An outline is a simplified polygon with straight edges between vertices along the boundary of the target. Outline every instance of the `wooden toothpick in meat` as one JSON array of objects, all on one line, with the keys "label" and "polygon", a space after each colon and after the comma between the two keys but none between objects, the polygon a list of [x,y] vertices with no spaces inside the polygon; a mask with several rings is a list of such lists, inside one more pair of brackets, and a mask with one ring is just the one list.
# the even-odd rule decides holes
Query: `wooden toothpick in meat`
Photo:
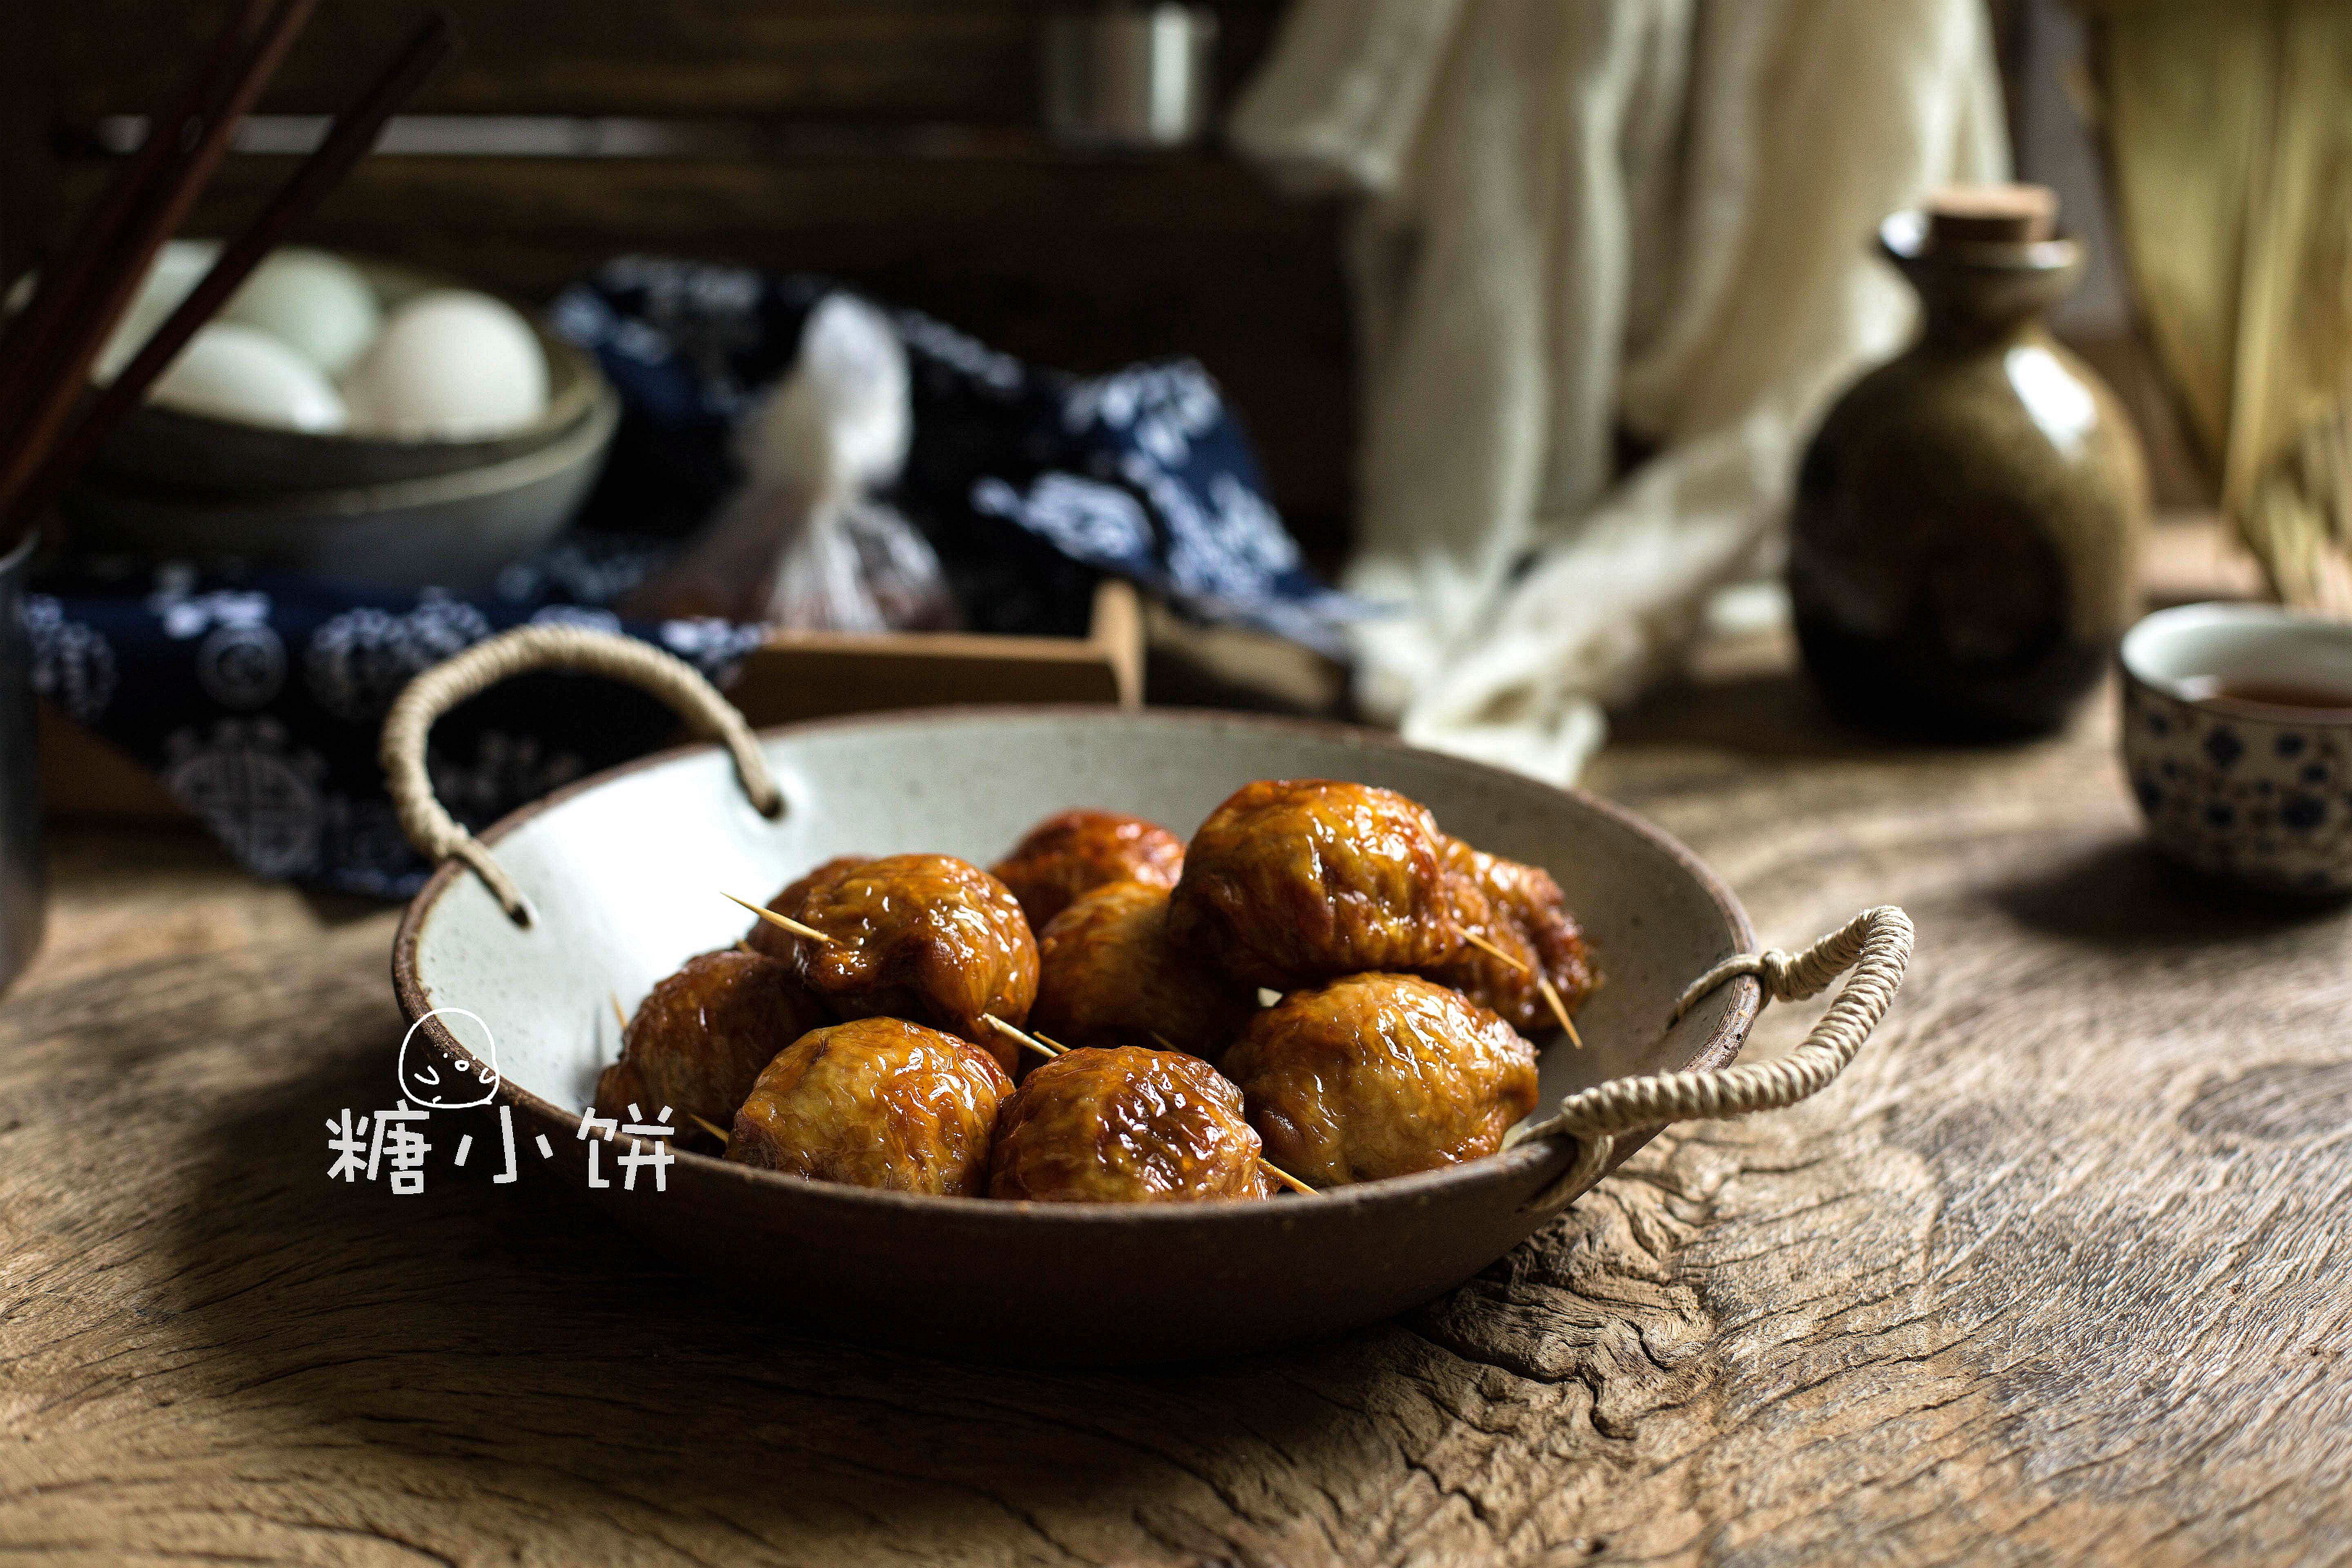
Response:
[{"label": "wooden toothpick in meat", "polygon": [[1533,973],[1539,991],[1572,1046],[1580,1050],[1584,1047],[1558,989],[1549,977],[1493,942],[1473,932],[1465,931],[1464,936],[1465,941],[1523,973]]},{"label": "wooden toothpick in meat", "polygon": [[1024,1031],[992,1014],[983,1014],[981,1020],[992,1028],[1022,1045],[1049,1058],[1064,1054],[1063,1049],[1047,1045]]},{"label": "wooden toothpick in meat", "polygon": [[764,907],[723,891],[721,895],[753,913],[765,922],[807,940],[829,943],[835,941],[831,935],[814,927],[777,913]]},{"label": "wooden toothpick in meat", "polygon": [[1261,1156],[1259,1163],[1263,1169],[1295,1192],[1307,1195],[1319,1195],[1318,1191]]},{"label": "wooden toothpick in meat", "polygon": [[1530,973],[1530,967],[1527,963],[1483,937],[1465,930],[1463,934],[1465,941],[1510,966],[1519,973]]},{"label": "wooden toothpick in meat", "polygon": [[1540,992],[1573,1047],[1580,1050],[1583,1045],[1562,998],[1554,984],[1548,977],[1538,973],[1538,982]]}]

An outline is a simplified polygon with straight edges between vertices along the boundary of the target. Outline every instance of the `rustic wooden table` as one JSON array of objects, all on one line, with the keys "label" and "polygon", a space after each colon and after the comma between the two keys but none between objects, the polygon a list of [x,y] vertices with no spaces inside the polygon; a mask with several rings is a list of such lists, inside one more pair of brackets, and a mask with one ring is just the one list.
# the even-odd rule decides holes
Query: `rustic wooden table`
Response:
[{"label": "rustic wooden table", "polygon": [[[2066,739],[2004,751],[1882,750],[1829,730],[1780,664],[1731,662],[1632,718],[1593,783],[1676,832],[1731,878],[1769,941],[1795,944],[1880,900],[1906,905],[1921,931],[1913,975],[1881,1036],[1835,1089],[1792,1113],[1669,1131],[1570,1214],[1458,1293],[1382,1328],[1238,1363],[1129,1376],[971,1369],[810,1342],[637,1256],[547,1184],[457,1181],[438,1159],[422,1198],[327,1182],[326,1118],[384,1102],[401,1026],[385,981],[391,911],[254,885],[190,837],[63,836],[49,946],[0,1016],[0,1548],[94,1562],[1421,1563],[2352,1562],[2352,1036],[2351,916],[2238,902],[2172,875],[2139,847],[2098,708]],[[1787,1048],[1804,1016],[1769,1015],[1758,1048]]]}]

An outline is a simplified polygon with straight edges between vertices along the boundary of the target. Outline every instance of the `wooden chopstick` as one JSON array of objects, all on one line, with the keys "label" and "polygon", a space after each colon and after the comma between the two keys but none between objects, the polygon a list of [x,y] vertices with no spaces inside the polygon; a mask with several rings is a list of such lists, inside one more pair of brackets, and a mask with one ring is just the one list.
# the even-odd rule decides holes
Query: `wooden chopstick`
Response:
[{"label": "wooden chopstick", "polygon": [[0,530],[11,542],[29,531],[33,516],[21,502],[30,478],[43,466],[82,399],[90,364],[133,298],[163,242],[176,232],[225,154],[235,126],[258,98],[313,8],[316,0],[278,0],[258,36],[240,51],[233,83],[213,113],[205,120],[192,149],[176,156],[167,148],[168,174],[158,178],[151,200],[141,201],[103,259],[103,269],[60,326],[58,348],[35,372],[30,398],[0,454]]},{"label": "wooden chopstick", "polygon": [[353,105],[337,117],[327,136],[277,191],[260,213],[223,251],[212,268],[91,405],[88,415],[57,443],[25,486],[8,514],[27,528],[58,496],[110,432],[127,416],[194,334],[246,279],[292,225],[304,218],[374,145],[384,124],[449,53],[454,42],[447,13],[436,9],[425,17]]},{"label": "wooden chopstick", "polygon": [[171,102],[150,120],[148,133],[134,156],[126,159],[102,196],[91,204],[71,239],[39,268],[37,289],[22,309],[0,325],[0,431],[7,431],[40,381],[41,365],[55,354],[62,328],[101,276],[104,259],[123,228],[179,153],[230,89],[232,68],[257,35],[269,0],[241,0],[213,42],[209,54],[175,87]]}]

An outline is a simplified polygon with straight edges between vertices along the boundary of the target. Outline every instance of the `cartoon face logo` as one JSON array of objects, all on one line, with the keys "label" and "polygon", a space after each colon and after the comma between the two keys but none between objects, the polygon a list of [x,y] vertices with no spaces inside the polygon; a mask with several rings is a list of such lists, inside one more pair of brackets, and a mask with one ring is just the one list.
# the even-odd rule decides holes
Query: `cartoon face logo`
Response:
[{"label": "cartoon face logo", "polygon": [[[442,1008],[429,1012],[411,1026],[401,1045],[395,1075],[400,1093],[413,1104],[427,1110],[457,1110],[488,1104],[499,1085],[495,1042],[488,1025],[476,1014],[463,1008]],[[418,1043],[419,1032],[428,1019],[439,1019],[444,1028],[481,1064],[478,1068],[461,1066],[431,1042]]]}]

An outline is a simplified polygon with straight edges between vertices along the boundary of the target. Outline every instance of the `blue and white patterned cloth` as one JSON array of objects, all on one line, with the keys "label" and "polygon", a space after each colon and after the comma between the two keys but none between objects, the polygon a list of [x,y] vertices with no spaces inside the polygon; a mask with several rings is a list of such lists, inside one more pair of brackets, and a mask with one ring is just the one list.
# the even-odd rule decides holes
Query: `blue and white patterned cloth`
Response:
[{"label": "blue and white patterned cloth", "polygon": [[[413,675],[482,638],[520,624],[559,620],[630,633],[674,651],[722,683],[761,632],[715,620],[628,623],[597,603],[637,583],[667,552],[667,543],[578,535],[474,597],[371,590],[287,574],[203,574],[181,565],[114,575],[86,569],[51,573],[25,603],[37,691],[144,765],[254,874],[388,898],[413,893],[428,868],[401,835],[375,758],[376,736],[391,700]],[[478,827],[557,785],[665,743],[677,720],[635,689],[551,675],[510,682],[465,705],[435,729],[430,763],[437,792],[457,816]]]},{"label": "blue and white patterned cloth", "polygon": [[[666,561],[732,485],[726,442],[734,417],[791,365],[806,315],[833,284],[657,258],[623,258],[564,292],[551,310],[557,328],[596,353],[625,404],[612,458],[577,529],[479,594],[390,592],[293,574],[78,564],[50,570],[26,601],[37,689],[63,710],[152,770],[254,874],[377,896],[406,897],[428,870],[399,832],[374,756],[387,705],[412,676],[476,641],[515,625],[560,619],[628,633],[680,654],[722,685],[761,631],[720,621],[625,622],[609,607]],[[916,425],[907,470],[891,500],[935,544],[969,625],[982,630],[1068,636],[1082,631],[1098,574],[1125,575],[1196,617],[1257,626],[1332,651],[1351,604],[1311,576],[1266,499],[1246,437],[1200,366],[1180,359],[1086,380],[1026,366],[917,312],[890,312],[908,348]],[[551,788],[661,744],[675,721],[644,693],[574,678],[542,675],[484,693],[436,727],[430,763],[437,790],[459,819],[481,826]]]},{"label": "blue and white patterned cloth", "polygon": [[[1145,363],[1090,380],[1026,365],[913,310],[886,310],[908,351],[915,439],[894,501],[932,541],[971,624],[982,630],[1071,635],[1083,631],[1096,574],[1120,574],[1201,620],[1252,626],[1341,657],[1351,603],[1312,575],[1268,500],[1248,437],[1203,368],[1188,359]],[[561,295],[551,310],[557,331],[594,352],[628,407],[621,452],[599,498],[604,509],[665,517],[708,515],[729,486],[725,442],[735,417],[789,366],[808,312],[836,286],[824,279],[659,258],[622,258]]]}]

